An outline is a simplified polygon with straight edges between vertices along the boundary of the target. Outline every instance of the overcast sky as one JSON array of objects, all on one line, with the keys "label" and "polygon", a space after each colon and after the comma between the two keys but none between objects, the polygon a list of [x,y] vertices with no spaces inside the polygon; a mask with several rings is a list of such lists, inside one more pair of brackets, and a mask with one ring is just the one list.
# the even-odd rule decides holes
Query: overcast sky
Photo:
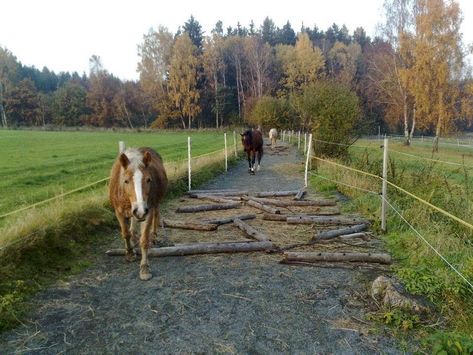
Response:
[{"label": "overcast sky", "polygon": [[[33,65],[41,70],[45,66],[56,72],[69,71],[88,72],[88,60],[92,54],[100,55],[105,69],[123,79],[138,79],[136,69],[139,58],[137,54],[137,46],[151,27],[155,28],[159,25],[164,25],[173,33],[192,15],[198,20],[207,35],[218,20],[222,20],[225,28],[229,26],[235,27],[238,21],[247,27],[251,20],[259,27],[266,16],[270,17],[278,27],[282,27],[288,19],[297,33],[302,24],[311,27],[315,24],[319,28],[325,30],[334,23],[340,26],[345,24],[351,33],[357,27],[362,26],[371,37],[375,35],[377,24],[382,20],[383,12],[382,5],[384,0],[356,0],[268,1],[249,0],[227,1],[193,0],[119,0],[113,1],[95,0],[1,0],[0,39],[0,46],[8,48],[24,65]],[[465,43],[473,43],[473,0],[459,0],[464,19],[462,29]]]}]

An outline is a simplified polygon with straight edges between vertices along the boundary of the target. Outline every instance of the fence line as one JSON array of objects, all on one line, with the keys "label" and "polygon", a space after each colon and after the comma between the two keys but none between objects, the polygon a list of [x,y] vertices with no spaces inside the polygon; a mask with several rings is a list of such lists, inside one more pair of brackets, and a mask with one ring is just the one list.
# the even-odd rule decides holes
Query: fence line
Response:
[{"label": "fence line", "polygon": [[317,177],[331,182],[349,187],[355,189],[372,194],[377,195],[378,197],[379,193],[374,191],[356,186],[346,183],[342,182],[338,180],[331,179],[320,174],[311,172],[309,174]]},{"label": "fence line", "polygon": [[327,144],[342,146],[358,148],[372,149],[376,149],[379,147],[373,146],[369,146],[359,145],[355,145],[356,141],[351,144],[341,143],[325,141],[326,140],[315,139],[315,138],[312,140],[319,142]]},{"label": "fence line", "polygon": [[425,160],[433,162],[446,164],[451,165],[452,165],[473,169],[473,166],[466,165],[459,163],[446,161],[424,157],[412,154],[399,151],[394,149],[390,149],[390,152],[395,152],[395,153],[407,156],[418,159]]},{"label": "fence line", "polygon": [[[0,214],[0,219],[4,218],[17,213],[33,208],[64,197],[99,184],[108,181],[111,177],[106,177],[91,183],[82,186],[66,192],[59,194],[47,199],[28,205],[1,215]],[[190,159],[196,159],[218,153],[224,153],[224,148],[218,150],[192,157]],[[120,141],[119,144],[119,152],[125,146],[120,143],[124,143]],[[180,160],[171,162],[173,163],[178,162],[184,163],[182,162],[187,161],[187,159],[180,159]]]},{"label": "fence line", "polygon": [[447,265],[465,281],[471,288],[473,291],[473,284],[456,268],[438,251],[414,228],[404,217],[386,198],[385,201],[394,212],[414,231],[417,236],[435,252]]}]

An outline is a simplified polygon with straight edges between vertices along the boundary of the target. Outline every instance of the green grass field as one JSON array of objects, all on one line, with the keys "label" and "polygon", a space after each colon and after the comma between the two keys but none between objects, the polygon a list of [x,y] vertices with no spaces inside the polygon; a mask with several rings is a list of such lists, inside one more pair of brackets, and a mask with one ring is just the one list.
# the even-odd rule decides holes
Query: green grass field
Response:
[{"label": "green grass field", "polygon": [[[157,132],[128,133],[108,132],[54,132],[11,130],[0,130],[0,190],[2,194],[0,201],[0,215],[90,183],[108,176],[112,164],[117,154],[119,141],[125,141],[127,146],[148,146],[157,150],[162,156],[165,162],[183,161],[187,159],[187,137],[192,136],[192,157],[224,148],[223,133],[214,131],[206,132],[171,132],[167,131]],[[233,132],[228,134],[228,144],[233,147]]]},{"label": "green grass field", "polygon": [[[314,161],[318,169],[311,178],[311,184],[317,188],[329,191],[335,189],[352,198],[346,209],[371,217],[375,221],[372,228],[381,235],[389,252],[393,255],[396,261],[394,269],[397,276],[411,293],[423,296],[431,302],[438,313],[421,320],[402,315],[410,320],[419,340],[431,342],[449,353],[468,353],[468,349],[473,349],[473,292],[470,286],[455,273],[392,209],[388,209],[388,233],[382,234],[380,228],[380,202],[381,180],[323,162]],[[431,142],[416,140],[411,147],[403,145],[401,141],[390,139],[389,146],[388,180],[473,225],[473,147],[464,147],[453,144],[442,144],[438,153],[432,154]],[[473,278],[473,231],[448,217],[441,214],[388,185],[388,200],[423,237],[471,282]],[[338,163],[380,176],[382,172],[382,142],[378,140],[359,140],[349,149],[347,157],[337,160]],[[385,322],[390,310],[380,310],[379,318]],[[354,187],[374,191],[373,195]],[[431,160],[440,160],[460,165],[447,164]]]}]

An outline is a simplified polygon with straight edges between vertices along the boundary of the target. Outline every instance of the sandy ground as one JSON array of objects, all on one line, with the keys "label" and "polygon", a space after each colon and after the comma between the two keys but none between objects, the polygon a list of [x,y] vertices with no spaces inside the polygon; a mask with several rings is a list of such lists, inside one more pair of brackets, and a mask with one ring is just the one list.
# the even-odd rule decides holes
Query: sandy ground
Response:
[{"label": "sandy ground", "polygon": [[[367,291],[371,281],[388,271],[380,267],[370,268],[355,266],[334,267],[329,265],[322,267],[292,266],[280,264],[281,255],[261,253],[155,258],[151,259],[151,269],[154,276],[149,282],[143,282],[138,279],[139,262],[128,263],[121,257],[100,256],[95,265],[85,271],[38,294],[32,301],[34,309],[25,325],[0,335],[0,353],[60,354],[111,353],[170,353],[335,354],[400,353],[396,341],[365,319],[365,315],[373,305]],[[201,188],[234,188],[253,191],[284,190],[298,190],[303,184],[303,160],[294,150],[282,149],[276,154],[267,146],[261,169],[255,176],[248,174],[246,161],[242,161],[227,173],[216,178]],[[246,207],[235,210],[197,213],[188,215],[174,213],[174,209],[179,206],[203,202],[183,197],[172,202],[164,213],[165,218],[196,220],[246,213],[257,213],[257,219],[247,222],[269,236],[277,245],[282,246],[309,240],[317,229],[312,226],[292,226],[279,222],[261,221],[261,211]],[[242,240],[247,238],[241,231],[231,225],[224,225],[214,232],[202,232],[167,229],[159,234],[172,243]],[[362,245],[331,244],[306,247],[295,250],[382,250],[382,244],[374,237]],[[310,212],[310,209],[300,210],[293,208],[282,213]],[[117,238],[109,247],[122,247],[117,231]],[[316,198],[318,194],[310,190],[307,198]]]}]

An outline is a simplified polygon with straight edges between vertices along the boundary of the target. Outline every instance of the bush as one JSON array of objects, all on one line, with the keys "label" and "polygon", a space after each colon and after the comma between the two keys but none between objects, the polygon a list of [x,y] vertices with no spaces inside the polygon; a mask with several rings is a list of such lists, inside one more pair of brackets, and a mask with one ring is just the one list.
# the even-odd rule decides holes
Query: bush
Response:
[{"label": "bush", "polygon": [[291,99],[293,104],[301,118],[302,124],[311,129],[314,139],[339,143],[343,145],[334,145],[315,141],[314,147],[316,154],[324,156],[341,156],[347,153],[348,147],[344,145],[349,145],[353,143],[357,135],[355,130],[360,119],[360,110],[358,98],[355,92],[342,84],[329,82],[320,82],[303,88],[300,94],[294,94]]},{"label": "bush", "polygon": [[267,129],[273,128],[282,129],[293,128],[294,120],[294,113],[289,104],[288,100],[284,98],[276,98],[267,96],[263,96],[255,104],[248,117],[247,122],[251,125],[256,126],[260,126]]}]

